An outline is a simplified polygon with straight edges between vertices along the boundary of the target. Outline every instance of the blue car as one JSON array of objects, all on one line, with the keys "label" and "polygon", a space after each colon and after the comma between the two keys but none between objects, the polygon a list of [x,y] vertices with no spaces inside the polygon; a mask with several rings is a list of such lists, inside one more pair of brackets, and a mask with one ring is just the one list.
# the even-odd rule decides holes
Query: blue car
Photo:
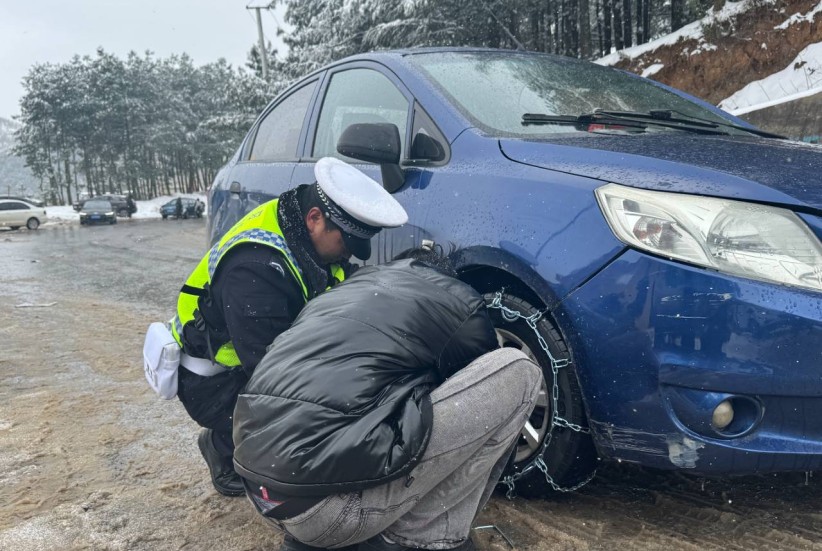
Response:
[{"label": "blue car", "polygon": [[680,91],[628,73],[569,58],[523,52],[469,49],[425,49],[365,54],[347,58],[309,74],[276,97],[257,120],[232,159],[218,174],[211,191],[209,225],[212,244],[248,210],[292,187],[312,182],[314,161],[329,154],[348,161],[384,185],[409,212],[409,224],[374,236],[371,263],[382,263],[426,240],[460,247],[454,254],[462,278],[486,296],[501,345],[521,348],[544,367],[541,401],[523,430],[504,479],[524,494],[572,488],[589,480],[600,459],[621,460],[652,467],[712,475],[815,470],[822,463],[822,149],[774,136]]}]

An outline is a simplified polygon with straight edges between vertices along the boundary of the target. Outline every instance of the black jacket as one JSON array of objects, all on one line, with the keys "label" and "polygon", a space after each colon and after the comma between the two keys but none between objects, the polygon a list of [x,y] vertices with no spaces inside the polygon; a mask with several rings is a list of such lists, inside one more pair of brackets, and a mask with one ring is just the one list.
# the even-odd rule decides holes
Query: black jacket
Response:
[{"label": "black jacket", "polygon": [[286,496],[322,496],[374,486],[404,475],[417,464],[427,444],[432,424],[431,389],[476,358],[498,346],[482,297],[468,285],[415,261],[405,260],[359,270],[351,279],[314,299],[303,310],[292,327],[274,341],[238,400],[234,415],[235,468],[242,476]]},{"label": "black jacket", "polygon": [[[241,243],[232,248],[220,261],[213,277],[209,296],[198,300],[198,307],[209,333],[192,321],[185,325],[182,335],[186,353],[197,358],[210,358],[208,338],[213,352],[227,342],[232,342],[246,374],[250,376],[267,348],[278,335],[289,327],[306,302],[300,284],[291,273],[281,253],[271,247],[254,243]],[[285,238],[303,273],[303,277],[312,298],[336,282],[326,266],[320,264],[305,226],[300,198],[308,187],[304,185],[281,194],[278,212],[278,218]],[[341,264],[347,276],[351,274],[355,267],[345,260]]]},{"label": "black jacket", "polygon": [[[305,300],[300,285],[291,274],[281,253],[270,247],[254,243],[245,243],[236,246],[221,261],[219,277],[215,278],[207,301],[201,301],[199,307],[210,328],[212,351],[231,339],[244,371],[250,375],[275,337],[287,329],[305,304]],[[184,328],[184,339],[187,354],[197,357],[209,358],[209,353],[205,331],[197,329],[194,323],[188,323]]]}]

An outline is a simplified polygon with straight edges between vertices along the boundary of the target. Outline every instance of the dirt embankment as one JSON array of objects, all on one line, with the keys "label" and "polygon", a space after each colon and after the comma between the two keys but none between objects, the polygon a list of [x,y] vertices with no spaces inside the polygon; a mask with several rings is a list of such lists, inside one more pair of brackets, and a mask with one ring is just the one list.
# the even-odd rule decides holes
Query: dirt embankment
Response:
[{"label": "dirt embankment", "polygon": [[[820,0],[778,0],[767,2],[760,0],[752,8],[737,16],[724,20],[717,19],[711,24],[703,26],[704,42],[693,39],[681,40],[675,44],[664,46],[632,59],[626,57],[614,66],[640,74],[653,64],[663,64],[664,68],[655,73],[651,78],[699,97],[713,104],[717,104],[749,83],[766,77],[785,68],[807,46],[822,41],[822,14],[818,14],[814,20],[795,23],[783,29],[777,28],[794,14],[805,14],[818,4]],[[706,43],[714,45],[716,49],[706,48]]]}]

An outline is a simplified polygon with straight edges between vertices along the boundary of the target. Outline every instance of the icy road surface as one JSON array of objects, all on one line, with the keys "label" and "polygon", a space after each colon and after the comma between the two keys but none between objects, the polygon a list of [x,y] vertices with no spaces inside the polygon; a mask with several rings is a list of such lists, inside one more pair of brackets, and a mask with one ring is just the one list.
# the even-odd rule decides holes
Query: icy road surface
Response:
[{"label": "icy road surface", "polygon": [[[179,402],[158,400],[144,381],[140,359],[143,333],[149,322],[171,318],[179,287],[206,249],[205,224],[202,220],[166,221],[122,220],[115,226],[81,227],[75,224],[46,227],[36,232],[0,230],[0,549],[31,550],[99,549],[104,550],[236,550],[277,549],[281,538],[258,519],[245,499],[220,497],[212,488],[195,442],[198,427],[187,418]],[[714,549],[822,549],[822,514],[820,510],[820,479],[793,474],[726,480],[702,480],[679,473],[651,472],[627,465],[605,464],[595,480],[577,493],[536,500],[493,498],[475,525],[497,525],[519,550],[636,549],[695,550]],[[483,529],[473,533],[480,550],[505,551],[512,548],[495,530]]]}]

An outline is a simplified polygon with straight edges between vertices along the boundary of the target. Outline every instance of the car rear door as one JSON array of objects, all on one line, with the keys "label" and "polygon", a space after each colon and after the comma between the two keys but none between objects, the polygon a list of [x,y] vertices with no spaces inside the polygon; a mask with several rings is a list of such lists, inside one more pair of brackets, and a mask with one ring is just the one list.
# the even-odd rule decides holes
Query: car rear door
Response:
[{"label": "car rear door", "polygon": [[[243,216],[261,203],[277,196],[291,187],[291,176],[299,156],[299,150],[304,138],[305,121],[308,117],[310,107],[317,93],[321,75],[313,76],[295,85],[266,110],[253,127],[242,146],[237,163],[233,166],[224,183],[224,193],[212,194],[211,198],[215,204],[211,206],[211,212],[216,214],[212,223],[212,238],[221,236]],[[228,205],[221,205],[221,201],[227,201]],[[228,193],[229,188],[235,191]]]},{"label": "car rear door", "polygon": [[29,217],[30,209],[26,204],[18,201],[9,201],[5,204],[7,210],[3,211],[6,213],[7,224],[17,226],[25,225]]},{"label": "car rear door", "polygon": [[12,220],[13,220],[14,213],[11,209],[11,202],[7,201],[0,201],[0,225],[6,226],[13,224]]}]

